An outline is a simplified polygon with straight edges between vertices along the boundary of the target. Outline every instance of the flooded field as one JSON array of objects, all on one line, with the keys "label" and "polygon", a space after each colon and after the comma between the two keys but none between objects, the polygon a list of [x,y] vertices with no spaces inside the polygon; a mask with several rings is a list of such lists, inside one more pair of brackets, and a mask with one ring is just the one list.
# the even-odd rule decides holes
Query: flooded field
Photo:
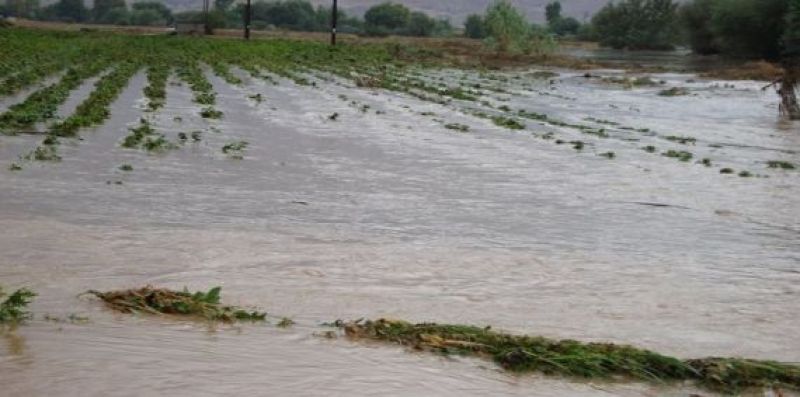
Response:
[{"label": "flooded field", "polygon": [[[110,117],[103,125],[80,130],[80,139],[61,140],[58,162],[18,160],[42,141],[39,135],[0,136],[0,279],[4,286],[28,286],[40,295],[31,306],[35,319],[0,338],[0,396],[269,395],[378,395],[663,396],[714,395],[688,385],[588,382],[535,375],[513,376],[486,361],[410,353],[404,349],[321,337],[324,321],[378,317],[483,325],[518,333],[630,344],[679,357],[733,356],[800,362],[800,172],[784,165],[800,166],[800,124],[778,121],[776,94],[761,91],[762,82],[704,80],[690,74],[628,75],[619,70],[486,72],[440,69],[407,70],[399,79],[461,92],[447,96],[411,89],[404,92],[368,87],[324,71],[306,71],[297,80],[270,74],[263,79],[234,66],[230,72],[242,82],[230,83],[202,64],[202,72],[212,84],[221,119],[200,117],[190,86],[171,73],[163,108],[145,113],[147,76],[139,69],[112,105]],[[177,289],[223,287],[224,300],[295,320],[290,329],[260,324],[218,325],[115,313],[80,292],[138,287],[147,284]],[[171,144],[168,150],[150,152],[120,145],[142,119]],[[57,110],[65,118],[89,96],[96,79],[84,81]],[[22,170],[6,169],[19,161]]]}]

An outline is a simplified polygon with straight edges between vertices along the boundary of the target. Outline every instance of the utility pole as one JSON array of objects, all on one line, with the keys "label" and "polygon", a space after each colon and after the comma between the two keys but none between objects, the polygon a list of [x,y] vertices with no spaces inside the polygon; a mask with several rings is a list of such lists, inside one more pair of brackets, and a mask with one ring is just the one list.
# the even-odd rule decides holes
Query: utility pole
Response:
[{"label": "utility pole", "polygon": [[331,46],[336,46],[337,23],[338,21],[338,7],[337,0],[333,0],[332,12],[331,23]]},{"label": "utility pole", "polygon": [[251,0],[247,0],[245,9],[244,32],[244,36],[245,40],[249,40],[250,38],[251,13]]},{"label": "utility pole", "polygon": [[205,34],[207,35],[211,35],[212,33],[211,26],[210,28],[209,21],[209,4],[210,0],[204,0],[203,6],[204,20],[204,26]]}]

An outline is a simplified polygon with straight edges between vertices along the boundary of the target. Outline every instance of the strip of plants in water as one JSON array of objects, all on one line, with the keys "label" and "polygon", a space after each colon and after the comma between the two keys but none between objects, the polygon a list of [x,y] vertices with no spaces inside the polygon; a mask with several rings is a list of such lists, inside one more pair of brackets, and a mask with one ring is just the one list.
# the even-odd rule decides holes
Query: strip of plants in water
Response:
[{"label": "strip of plants in water", "polygon": [[514,335],[495,331],[488,327],[436,324],[431,323],[413,324],[408,322],[380,319],[375,321],[335,322],[350,338],[373,340],[406,346],[416,350],[478,357],[490,359],[506,370],[522,373],[530,372],[590,379],[631,379],[659,383],[682,381],[693,381],[701,386],[726,393],[734,393],[753,388],[781,388],[800,390],[800,366],[769,361],[734,358],[709,358],[682,360],[631,346],[606,343],[587,343],[571,340],[556,340],[536,336]]},{"label": "strip of plants in water", "polygon": [[[691,381],[711,390],[734,394],[749,389],[764,388],[800,390],[800,366],[772,361],[715,357],[695,359],[679,359],[632,346],[609,343],[589,343],[499,332],[487,327],[425,323],[414,324],[406,321],[380,319],[367,321],[361,320],[346,322],[340,320],[322,325],[338,327],[351,340],[371,340],[409,347],[413,350],[448,355],[472,356],[491,360],[506,370],[517,373],[535,372],[550,375],[589,379],[603,379],[613,381],[635,380],[663,384],[672,382]],[[141,288],[103,292],[91,290],[86,293],[96,296],[111,309],[120,312],[171,316],[229,323],[241,321],[266,322],[267,312],[221,304],[221,287],[216,287],[206,291],[191,292],[187,289],[180,291],[147,286]],[[25,308],[37,294],[24,288],[8,295],[0,291],[0,320],[0,324],[23,322],[33,317]],[[276,325],[283,327],[292,326],[294,321],[284,317]]]}]

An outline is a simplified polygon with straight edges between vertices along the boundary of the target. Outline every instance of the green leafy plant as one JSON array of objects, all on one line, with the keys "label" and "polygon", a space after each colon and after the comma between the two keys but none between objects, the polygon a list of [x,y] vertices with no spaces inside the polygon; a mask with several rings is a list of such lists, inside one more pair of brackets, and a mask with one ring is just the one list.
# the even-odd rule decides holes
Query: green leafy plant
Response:
[{"label": "green leafy plant", "polygon": [[517,373],[531,372],[591,379],[614,379],[627,378],[662,384],[669,381],[693,381],[702,386],[728,393],[735,393],[748,388],[783,387],[800,391],[800,366],[775,362],[732,358],[708,358],[683,360],[630,346],[607,343],[585,343],[572,340],[554,340],[536,336],[514,335],[495,331],[488,327],[428,323],[414,324],[403,321],[380,319],[374,321],[334,322],[333,325],[342,328],[348,337],[355,340],[366,339],[403,345],[415,350],[487,358],[492,360],[505,369]]},{"label": "green leafy plant", "polygon": [[220,300],[221,287],[215,287],[206,292],[200,291],[192,293],[185,289],[181,291],[176,291],[148,286],[144,288],[105,292],[101,292],[92,290],[88,292],[104,301],[112,309],[127,313],[167,314],[181,316],[194,317],[227,322],[233,322],[241,320],[262,321],[266,319],[266,313],[246,310],[235,306],[221,305]]},{"label": "green leafy plant", "polygon": [[25,310],[36,295],[34,292],[26,288],[19,289],[9,295],[3,292],[2,288],[0,288],[0,298],[6,297],[0,304],[0,324],[5,323],[18,323],[30,318],[31,318],[31,314]]}]

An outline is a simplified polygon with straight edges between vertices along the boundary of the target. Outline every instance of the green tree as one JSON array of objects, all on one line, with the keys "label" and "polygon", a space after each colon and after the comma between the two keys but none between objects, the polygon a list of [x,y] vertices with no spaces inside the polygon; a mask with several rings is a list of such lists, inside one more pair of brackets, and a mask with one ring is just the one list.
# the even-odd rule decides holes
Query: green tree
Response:
[{"label": "green tree", "polygon": [[464,25],[465,29],[465,36],[470,38],[477,39],[482,39],[487,36],[484,19],[481,15],[472,14],[467,17]]},{"label": "green tree", "polygon": [[448,37],[453,35],[454,29],[449,20],[450,19],[443,18],[435,21],[435,25],[433,33],[433,36],[442,37]]},{"label": "green tree", "polygon": [[127,5],[125,0],[94,0],[94,5],[91,12],[92,20],[99,23],[108,23],[106,16],[112,9],[124,8],[127,9]]},{"label": "green tree", "polygon": [[560,18],[556,20],[549,24],[549,30],[553,33],[560,36],[572,35],[576,35],[581,27],[580,22],[576,19],[572,17],[567,17],[565,18]]},{"label": "green tree", "polygon": [[269,2],[259,1],[252,4],[252,15],[254,23],[259,22],[281,28],[294,30],[309,31],[319,30],[317,22],[317,15],[314,8],[308,1],[302,0],[288,0],[286,1],[277,1]]},{"label": "green tree", "polygon": [[109,24],[118,25],[128,25],[132,24],[131,17],[131,12],[129,12],[127,8],[123,7],[118,7],[107,11],[104,15],[102,20],[97,22]]},{"label": "green tree", "polygon": [[485,24],[489,43],[500,52],[525,52],[529,44],[531,30],[529,24],[521,13],[505,0],[499,0],[491,4],[487,10],[485,20]]},{"label": "green tree", "polygon": [[167,26],[167,20],[157,10],[144,8],[146,9],[134,10],[130,12],[130,18],[131,24],[139,26]]},{"label": "green tree", "polygon": [[786,15],[783,39],[784,48],[783,57],[800,58],[800,0],[789,0],[788,11]]},{"label": "green tree", "polygon": [[153,11],[159,14],[161,20],[165,21],[164,24],[170,24],[174,21],[174,17],[172,12],[170,8],[163,3],[159,1],[141,1],[132,4],[131,8],[132,12],[143,11],[150,10],[148,11]]},{"label": "green tree", "polygon": [[214,0],[214,8],[218,10],[226,11],[234,4],[235,0]]},{"label": "green tree", "polygon": [[700,54],[714,54],[720,52],[711,28],[711,22],[716,1],[718,0],[693,0],[682,5],[679,10],[679,17],[689,43],[694,52]]},{"label": "green tree", "polygon": [[39,0],[6,0],[5,11],[0,10],[0,14],[7,13],[8,15],[23,18],[35,18],[39,8]]},{"label": "green tree", "polygon": [[720,49],[724,54],[735,57],[776,59],[781,55],[781,40],[788,10],[788,0],[717,0],[713,7],[711,25],[711,30]]},{"label": "green tree", "polygon": [[90,13],[84,4],[83,0],[59,0],[59,1],[48,6],[42,9],[42,15],[43,19],[63,21],[64,22],[83,22],[89,19]]},{"label": "green tree", "polygon": [[408,22],[403,30],[403,33],[410,36],[427,37],[432,36],[436,30],[437,24],[436,20],[435,20],[424,13],[414,11],[416,12],[411,12]]},{"label": "green tree", "polygon": [[545,10],[546,17],[546,21],[551,25],[560,19],[561,19],[561,15],[562,7],[560,1],[556,1],[547,4]]},{"label": "green tree", "polygon": [[381,36],[396,33],[405,28],[409,22],[411,16],[411,12],[408,8],[401,4],[387,2],[372,7],[368,9],[364,17],[366,34]]},{"label": "green tree", "polygon": [[625,48],[633,50],[654,49],[658,50],[671,49],[677,40],[677,4],[670,0],[623,0],[618,3],[609,3],[598,12],[592,19],[593,29],[599,40],[601,45],[619,49]]}]

